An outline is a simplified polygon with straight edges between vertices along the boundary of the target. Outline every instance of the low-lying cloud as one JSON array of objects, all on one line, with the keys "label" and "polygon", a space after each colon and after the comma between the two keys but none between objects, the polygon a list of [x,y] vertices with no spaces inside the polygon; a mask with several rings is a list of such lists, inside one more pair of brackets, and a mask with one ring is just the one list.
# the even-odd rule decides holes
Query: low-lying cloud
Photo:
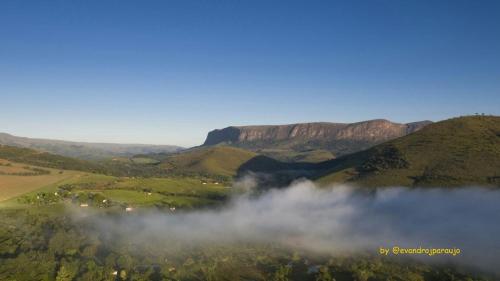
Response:
[{"label": "low-lying cloud", "polygon": [[461,248],[461,254],[457,256],[418,256],[428,262],[445,261],[470,266],[497,273],[496,265],[500,259],[500,191],[472,187],[457,189],[428,189],[387,188],[374,190],[358,189],[347,186],[338,186],[330,188],[317,188],[313,183],[305,181],[292,184],[289,188],[271,190],[257,197],[242,196],[233,200],[228,206],[218,210],[209,210],[170,214],[157,212],[132,214],[111,218],[95,216],[98,229],[111,237],[120,236],[139,244],[143,241],[160,241],[164,239],[172,239],[192,243],[225,243],[236,242],[275,243],[319,253],[338,254],[365,252],[378,254],[379,247],[389,247]]}]

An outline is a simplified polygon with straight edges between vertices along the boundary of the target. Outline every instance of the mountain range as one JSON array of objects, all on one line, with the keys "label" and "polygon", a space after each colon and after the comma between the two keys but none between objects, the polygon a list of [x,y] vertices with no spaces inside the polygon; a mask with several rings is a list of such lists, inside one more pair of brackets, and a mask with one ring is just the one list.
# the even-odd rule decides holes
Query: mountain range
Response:
[{"label": "mountain range", "polygon": [[[204,145],[189,149],[163,153],[150,153],[126,157],[113,158],[106,161],[90,161],[57,155],[28,148],[0,145],[0,158],[16,162],[52,168],[79,170],[122,176],[140,176],[200,175],[227,180],[239,178],[248,174],[259,175],[273,183],[286,183],[298,178],[305,177],[323,185],[345,183],[367,187],[374,186],[406,186],[413,187],[436,186],[454,186],[475,185],[500,187],[500,117],[492,116],[468,116],[445,120],[430,124],[426,122],[395,125],[385,120],[377,120],[355,125],[335,125],[320,123],[280,126],[248,127],[241,129],[237,139],[234,135],[231,142],[219,141],[224,134],[211,132]],[[391,139],[357,151],[324,161],[297,162],[283,161],[258,152],[235,146],[251,143],[255,145],[257,140],[267,140],[273,148],[273,139],[298,145],[299,141],[324,139],[328,142],[336,138],[342,138],[352,140],[369,140],[365,144],[377,142],[384,138]],[[327,132],[336,132],[335,137],[326,136]],[[260,141],[261,150],[268,148]],[[384,129],[376,131],[373,126]],[[364,132],[359,126],[366,128]]]},{"label": "mountain range", "polygon": [[11,146],[34,149],[64,156],[78,158],[88,160],[98,160],[113,157],[133,156],[137,154],[158,153],[167,153],[180,151],[182,148],[177,146],[169,145],[128,144],[100,143],[78,142],[67,141],[48,139],[44,139],[21,137],[15,136],[5,133],[0,133],[0,144]]},{"label": "mountain range", "polygon": [[365,187],[396,186],[422,187],[427,186],[462,186],[466,185],[495,186],[500,187],[500,117],[492,116],[469,116],[450,119],[431,124],[404,136],[387,141],[364,150],[344,155],[335,159],[314,163],[298,162],[294,163],[275,160],[264,155],[257,155],[238,167],[237,174],[241,175],[250,172],[255,174],[292,175],[290,179],[304,177],[314,180],[323,185],[346,183]]},{"label": "mountain range", "polygon": [[221,129],[217,129],[209,132],[203,146],[222,145],[228,145],[251,150],[283,161],[306,162],[319,162],[362,150],[383,142],[415,132],[432,123],[431,121],[423,121],[404,124],[396,123],[382,119],[372,120],[354,123],[329,123],[325,122],[292,124],[286,125],[242,126],[232,126]]}]

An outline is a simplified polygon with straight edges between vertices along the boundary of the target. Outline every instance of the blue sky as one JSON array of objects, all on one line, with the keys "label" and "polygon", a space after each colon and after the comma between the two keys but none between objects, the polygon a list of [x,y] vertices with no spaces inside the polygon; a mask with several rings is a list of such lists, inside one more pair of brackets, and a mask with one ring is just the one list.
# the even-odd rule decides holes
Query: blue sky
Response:
[{"label": "blue sky", "polygon": [[231,125],[274,124],[316,121],[349,122],[380,118],[401,122],[429,119],[436,120],[478,112],[500,115],[500,1],[492,1],[190,1],[6,1],[0,1],[0,131],[23,136],[106,142],[173,144],[188,146],[200,144],[209,130]]}]

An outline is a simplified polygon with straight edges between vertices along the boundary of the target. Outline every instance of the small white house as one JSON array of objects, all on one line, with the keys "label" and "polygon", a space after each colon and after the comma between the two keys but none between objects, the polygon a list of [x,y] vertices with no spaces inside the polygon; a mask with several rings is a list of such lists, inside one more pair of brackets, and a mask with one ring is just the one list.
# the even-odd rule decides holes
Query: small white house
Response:
[{"label": "small white house", "polygon": [[153,194],[150,192],[148,192],[148,196],[151,196]]},{"label": "small white house", "polygon": [[128,212],[129,212],[133,211],[133,208],[131,207],[126,207],[125,211]]},{"label": "small white house", "polygon": [[86,207],[90,206],[86,203],[82,203],[81,205],[80,203],[80,207]]}]

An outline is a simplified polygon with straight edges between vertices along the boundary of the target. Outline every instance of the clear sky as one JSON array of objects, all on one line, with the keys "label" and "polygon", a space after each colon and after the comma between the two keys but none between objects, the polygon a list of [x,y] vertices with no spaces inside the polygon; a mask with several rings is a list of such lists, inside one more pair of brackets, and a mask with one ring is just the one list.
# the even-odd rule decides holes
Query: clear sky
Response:
[{"label": "clear sky", "polygon": [[187,146],[200,144],[209,130],[231,125],[274,124],[316,121],[349,122],[380,118],[403,122],[427,119],[436,120],[478,112],[500,115],[500,1],[426,1],[422,0],[366,1],[166,1],[92,1],[86,0],[32,1],[2,0],[0,4],[0,131],[23,136],[106,142],[172,144]]}]

